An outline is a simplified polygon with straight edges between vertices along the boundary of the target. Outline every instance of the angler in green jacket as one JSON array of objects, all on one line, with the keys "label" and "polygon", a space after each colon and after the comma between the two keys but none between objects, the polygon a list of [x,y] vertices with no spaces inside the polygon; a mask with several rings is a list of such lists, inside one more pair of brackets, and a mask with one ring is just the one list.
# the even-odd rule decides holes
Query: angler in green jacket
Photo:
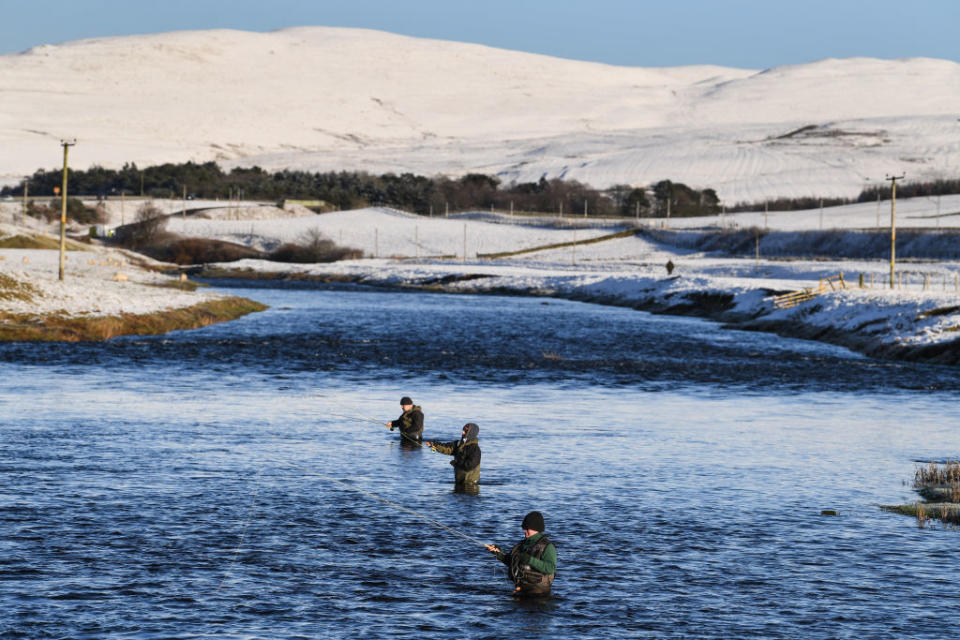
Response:
[{"label": "angler in green jacket", "polygon": [[510,576],[515,585],[515,594],[519,596],[532,596],[537,597],[549,595],[556,572],[557,556],[556,548],[543,532],[545,528],[544,518],[540,512],[532,511],[526,515],[522,522],[525,538],[507,553],[503,552],[498,546],[489,544],[485,546],[510,568]]},{"label": "angler in green jacket", "polygon": [[455,471],[455,487],[459,490],[473,490],[477,488],[480,470],[481,452],[478,442],[479,427],[474,423],[466,423],[463,428],[461,440],[444,443],[427,441],[423,443],[431,447],[434,451],[455,457],[451,462]]},{"label": "angler in green jacket", "polygon": [[401,436],[401,443],[409,445],[420,445],[422,437],[424,417],[420,406],[415,406],[410,397],[405,396],[399,401],[403,412],[400,417],[393,421],[383,423],[392,430],[399,428]]}]

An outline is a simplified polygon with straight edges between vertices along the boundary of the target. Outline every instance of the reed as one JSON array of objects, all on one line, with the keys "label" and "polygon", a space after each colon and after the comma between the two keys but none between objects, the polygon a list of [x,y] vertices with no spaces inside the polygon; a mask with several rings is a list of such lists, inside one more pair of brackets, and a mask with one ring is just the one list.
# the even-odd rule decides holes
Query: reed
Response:
[{"label": "reed", "polygon": [[916,508],[916,516],[918,527],[922,529],[926,527],[929,519],[927,515],[926,509],[923,503],[917,503]]},{"label": "reed", "polygon": [[919,487],[935,485],[944,486],[953,486],[960,487],[960,462],[954,461],[948,461],[944,463],[931,462],[923,466],[918,466],[915,473],[914,486]]}]

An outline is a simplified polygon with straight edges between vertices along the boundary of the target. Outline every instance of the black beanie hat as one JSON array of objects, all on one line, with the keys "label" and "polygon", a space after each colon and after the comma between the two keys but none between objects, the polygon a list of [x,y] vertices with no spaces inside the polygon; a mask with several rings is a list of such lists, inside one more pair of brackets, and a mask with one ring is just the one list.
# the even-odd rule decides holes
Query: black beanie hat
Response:
[{"label": "black beanie hat", "polygon": [[409,397],[405,396],[401,398],[400,403],[402,405],[412,405],[413,403],[412,399]]},{"label": "black beanie hat", "polygon": [[526,530],[533,530],[539,532],[543,532],[545,529],[545,525],[543,515],[537,511],[532,511],[525,516],[522,522],[522,528]]}]

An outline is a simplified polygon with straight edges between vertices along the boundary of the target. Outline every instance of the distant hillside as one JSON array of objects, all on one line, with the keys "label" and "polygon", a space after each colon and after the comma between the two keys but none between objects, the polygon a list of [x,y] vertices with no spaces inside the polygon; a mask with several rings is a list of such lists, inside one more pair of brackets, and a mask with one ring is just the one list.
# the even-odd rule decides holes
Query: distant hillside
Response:
[{"label": "distant hillside", "polygon": [[960,64],[934,59],[843,59],[757,71],[718,67],[630,68],[552,58],[468,44],[420,39],[358,29],[303,27],[265,33],[220,30],[95,39],[37,47],[20,54],[0,56],[0,76],[5,80],[0,105],[0,177],[14,178],[59,164],[61,137],[79,139],[70,156],[75,167],[216,160],[226,168],[257,165],[270,170],[289,168],[323,171],[346,169],[460,175],[469,172],[498,174],[503,181],[536,182],[542,177],[574,179],[596,186],[649,184],[665,178],[715,190],[725,203],[800,196],[854,197],[868,184],[896,171],[924,181],[953,176],[960,161]]}]

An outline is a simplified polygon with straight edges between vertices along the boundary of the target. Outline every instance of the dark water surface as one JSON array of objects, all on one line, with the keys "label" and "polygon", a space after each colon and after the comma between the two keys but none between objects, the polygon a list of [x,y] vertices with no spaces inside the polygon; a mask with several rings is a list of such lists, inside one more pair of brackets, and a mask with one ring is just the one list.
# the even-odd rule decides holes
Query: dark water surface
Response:
[{"label": "dark water surface", "polygon": [[[339,290],[233,289],[273,306],[270,311],[202,330],[98,344],[0,344],[0,638],[478,638],[545,637],[792,638],[944,638],[960,610],[960,585],[954,551],[958,531],[919,528],[910,519],[881,512],[876,505],[916,499],[907,485],[917,460],[959,458],[960,381],[954,369],[874,361],[832,347],[722,329],[707,322],[555,300]],[[560,556],[554,598],[541,602],[514,602],[503,568],[478,543],[514,544],[521,537],[520,520],[531,509],[541,509]],[[392,420],[405,393],[425,408],[427,439],[453,440],[466,420],[480,424],[483,455],[480,494],[454,494],[447,456],[404,448],[377,420]]]}]

